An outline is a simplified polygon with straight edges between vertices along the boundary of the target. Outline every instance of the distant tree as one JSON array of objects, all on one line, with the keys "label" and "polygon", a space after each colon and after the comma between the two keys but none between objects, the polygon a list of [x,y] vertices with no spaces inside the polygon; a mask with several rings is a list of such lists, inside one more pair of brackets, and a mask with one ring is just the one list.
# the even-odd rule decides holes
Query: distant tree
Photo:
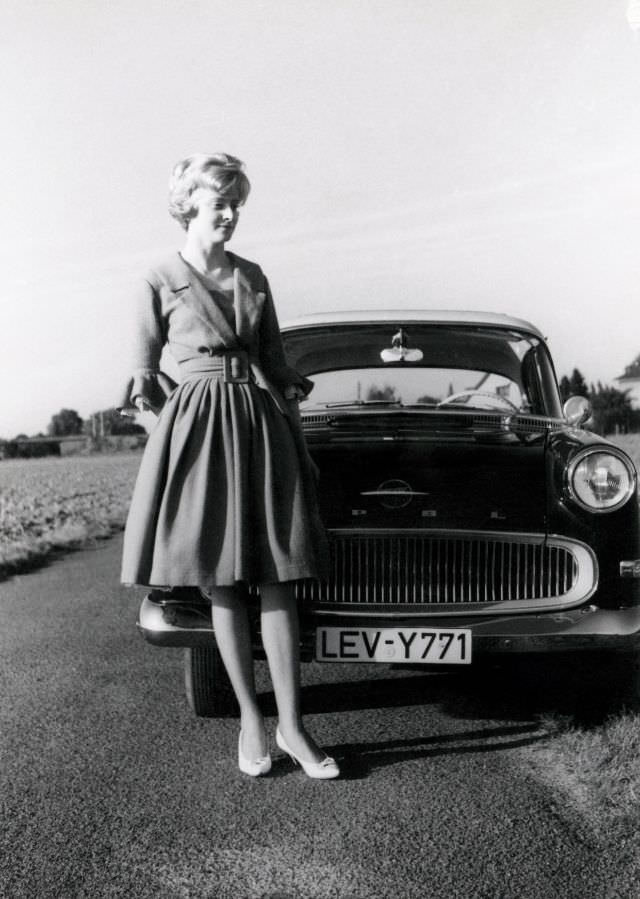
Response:
[{"label": "distant tree", "polygon": [[626,433],[631,429],[634,421],[633,409],[628,390],[621,391],[616,388],[598,382],[597,386],[591,385],[589,396],[593,411],[593,429],[596,433],[604,435],[616,432]]},{"label": "distant tree", "polygon": [[571,395],[571,384],[569,378],[564,374],[559,383],[559,388],[562,402],[565,402]]},{"label": "distant tree", "polygon": [[589,388],[581,372],[576,368],[574,368],[568,383],[570,393],[568,395],[589,397]]},{"label": "distant tree", "polygon": [[48,428],[48,434],[51,436],[63,436],[81,434],[83,430],[83,420],[75,410],[69,409],[62,409],[59,413],[55,414],[52,418]]},{"label": "distant tree", "polygon": [[397,402],[398,400],[394,387],[390,385],[386,385],[382,387],[378,387],[377,385],[372,385],[367,389],[366,398],[369,401],[380,401]]}]

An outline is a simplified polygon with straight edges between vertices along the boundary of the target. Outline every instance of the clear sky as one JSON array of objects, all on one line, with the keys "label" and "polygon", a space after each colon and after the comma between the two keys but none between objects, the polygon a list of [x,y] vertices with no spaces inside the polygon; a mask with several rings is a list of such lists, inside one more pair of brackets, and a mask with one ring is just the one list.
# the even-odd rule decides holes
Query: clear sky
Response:
[{"label": "clear sky", "polygon": [[640,352],[640,44],[627,18],[627,0],[235,0],[0,0],[3,22],[0,40],[0,157],[2,177],[0,340],[4,390],[0,399],[0,438],[45,431],[53,413],[70,406],[84,416],[117,403],[126,374],[132,288],[155,258],[180,247],[183,234],[166,212],[166,184],[174,162],[192,152],[226,150],[245,160],[253,189],[230,248],[261,263],[271,281],[281,321],[308,312],[353,308],[451,307],[506,312],[533,321],[547,335],[560,375],[577,366],[588,381],[611,382]]}]

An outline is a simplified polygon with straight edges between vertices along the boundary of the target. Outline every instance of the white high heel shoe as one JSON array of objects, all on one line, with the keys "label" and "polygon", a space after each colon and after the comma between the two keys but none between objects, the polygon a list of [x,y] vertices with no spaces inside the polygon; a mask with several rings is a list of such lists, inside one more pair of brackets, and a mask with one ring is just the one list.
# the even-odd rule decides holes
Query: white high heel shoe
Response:
[{"label": "white high heel shoe", "polygon": [[305,762],[301,758],[297,757],[289,747],[277,727],[276,734],[276,743],[280,749],[289,755],[294,764],[299,764],[307,776],[316,779],[330,779],[338,777],[340,773],[339,767],[334,759],[328,756],[319,762]]},{"label": "white high heel shoe", "polygon": [[267,751],[267,755],[256,760],[247,759],[243,754],[242,749],[242,732],[240,732],[238,740],[238,766],[241,772],[254,777],[260,776],[266,774],[271,770],[272,762],[270,754]]}]

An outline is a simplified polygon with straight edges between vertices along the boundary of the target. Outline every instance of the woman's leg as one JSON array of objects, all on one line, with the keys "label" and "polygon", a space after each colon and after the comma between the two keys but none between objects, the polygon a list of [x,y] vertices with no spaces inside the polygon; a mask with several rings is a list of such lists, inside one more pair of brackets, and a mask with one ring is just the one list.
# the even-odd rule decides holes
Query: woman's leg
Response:
[{"label": "woman's leg", "polygon": [[243,755],[248,759],[256,760],[266,755],[268,749],[265,732],[263,716],[258,706],[255,685],[252,645],[246,597],[244,591],[231,587],[208,588],[206,592],[211,600],[213,626],[219,650],[240,707]]},{"label": "woman's leg", "polygon": [[318,762],[325,758],[325,754],[305,731],[302,720],[300,698],[300,656],[298,611],[293,582],[260,586],[262,606],[261,622],[262,640],[267,657],[278,710],[279,728],[287,744],[297,756],[308,762]]}]

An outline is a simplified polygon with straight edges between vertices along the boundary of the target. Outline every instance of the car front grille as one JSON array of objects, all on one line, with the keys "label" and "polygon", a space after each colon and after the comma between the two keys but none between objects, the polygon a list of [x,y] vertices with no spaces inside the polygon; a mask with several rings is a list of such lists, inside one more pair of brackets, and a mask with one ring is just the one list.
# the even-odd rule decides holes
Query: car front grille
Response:
[{"label": "car front grille", "polygon": [[317,611],[336,611],[365,614],[480,614],[490,611],[538,611],[569,607],[585,601],[595,590],[598,578],[597,563],[592,551],[583,543],[556,536],[483,532],[333,530],[329,532],[331,554],[329,579],[326,583],[304,582],[299,589],[301,599],[314,605]]}]

